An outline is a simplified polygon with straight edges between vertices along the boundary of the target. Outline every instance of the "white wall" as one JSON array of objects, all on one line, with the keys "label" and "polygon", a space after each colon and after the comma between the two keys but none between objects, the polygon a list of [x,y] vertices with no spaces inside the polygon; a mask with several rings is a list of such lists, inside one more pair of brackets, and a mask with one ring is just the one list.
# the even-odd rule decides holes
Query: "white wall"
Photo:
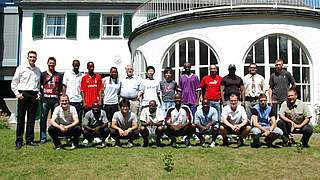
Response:
[{"label": "white wall", "polygon": [[[32,35],[32,15],[33,11],[24,10],[23,17],[22,27],[21,52],[21,58],[22,64],[26,63],[27,52],[30,50],[35,50],[38,54],[37,66],[39,66],[42,71],[46,70],[47,66],[46,64],[48,57],[53,56],[57,59],[57,71],[63,72],[72,68],[71,64],[73,59],[79,59],[81,63],[81,70],[86,72],[86,63],[92,60],[95,64],[95,71],[100,72],[109,72],[110,67],[115,66],[119,68],[119,73],[124,73],[124,67],[131,62],[131,57],[127,42],[129,40],[122,38],[89,39],[89,12],[98,12],[102,14],[120,14],[127,11],[88,11],[84,10],[74,11],[56,11],[51,10],[41,11],[34,11],[35,12],[48,14],[65,14],[68,12],[76,12],[78,16],[77,23],[77,36],[76,40],[68,39],[54,39],[46,38],[44,33],[44,38],[39,40],[33,40]],[[119,61],[120,58],[121,62],[115,62],[115,60]],[[45,20],[44,22],[44,30],[45,28]]]}]

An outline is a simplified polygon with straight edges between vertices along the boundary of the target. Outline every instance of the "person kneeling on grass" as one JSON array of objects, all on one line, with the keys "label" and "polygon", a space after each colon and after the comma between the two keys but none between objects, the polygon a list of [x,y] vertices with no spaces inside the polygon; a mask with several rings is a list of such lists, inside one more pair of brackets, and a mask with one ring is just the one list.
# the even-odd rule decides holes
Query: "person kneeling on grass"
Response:
[{"label": "person kneeling on grass", "polygon": [[67,95],[62,95],[60,98],[60,105],[55,108],[50,121],[51,126],[48,128],[48,132],[52,139],[55,146],[55,149],[60,149],[61,147],[61,142],[59,138],[63,136],[70,137],[72,141],[72,145],[71,149],[73,149],[77,147],[79,143],[79,138],[81,134],[81,128],[79,125],[79,121],[78,117],[77,112],[74,106],[70,105],[69,98]]},{"label": "person kneeling on grass", "polygon": [[195,121],[193,125],[193,129],[197,129],[195,133],[200,140],[200,145],[203,146],[205,142],[205,137],[204,139],[203,135],[212,135],[212,140],[210,146],[210,147],[214,147],[215,145],[215,141],[217,137],[218,127],[218,114],[217,110],[209,105],[209,100],[205,98],[202,102],[202,108],[197,110],[195,114]]},{"label": "person kneeling on grass", "polygon": [[248,136],[249,132],[250,132],[250,128],[248,125],[248,121],[246,112],[243,106],[238,103],[238,98],[235,94],[231,94],[229,99],[230,101],[230,105],[226,105],[222,110],[222,115],[221,113],[222,121],[222,125],[220,128],[221,134],[223,138],[223,145],[228,145],[228,143],[227,134],[231,134],[240,135],[239,139],[238,140],[238,147],[243,146],[244,144],[243,139]]},{"label": "person kneeling on grass", "polygon": [[123,138],[128,138],[128,146],[129,148],[133,147],[133,140],[139,136],[139,132],[138,127],[137,118],[136,114],[130,111],[130,102],[126,99],[122,99],[119,104],[120,107],[120,111],[115,112],[112,119],[111,131],[110,134],[113,139],[115,139],[115,145],[117,146],[121,146],[120,143],[120,139]]},{"label": "person kneeling on grass", "polygon": [[102,142],[101,144],[104,148],[106,145],[105,139],[107,138],[110,132],[108,128],[108,121],[106,116],[106,112],[99,107],[99,102],[95,101],[93,104],[92,109],[86,113],[83,122],[83,134],[84,138],[88,141],[85,145],[89,146],[91,145],[94,138],[101,138]]},{"label": "person kneeling on grass", "polygon": [[140,133],[144,140],[143,147],[147,147],[149,143],[149,138],[151,139],[156,136],[156,142],[157,146],[160,146],[160,139],[163,134],[164,126],[163,127],[164,118],[160,109],[161,108],[157,108],[157,104],[155,100],[151,100],[149,103],[148,107],[143,109],[140,116],[141,125],[140,129]]},{"label": "person kneeling on grass", "polygon": [[272,147],[272,142],[283,135],[283,132],[280,128],[276,127],[276,117],[275,119],[276,114],[275,113],[269,105],[267,105],[267,96],[264,94],[260,94],[259,99],[259,104],[255,105],[253,109],[252,110],[252,117],[253,127],[251,131],[253,142],[251,146],[256,148],[261,146],[260,141],[260,136],[264,136],[268,147]]},{"label": "person kneeling on grass", "polygon": [[188,106],[184,105],[182,105],[181,100],[181,95],[177,93],[174,97],[175,101],[175,106],[168,109],[167,114],[165,120],[166,120],[165,125],[166,123],[165,131],[167,135],[171,140],[171,143],[172,147],[176,147],[176,136],[183,136],[187,135],[187,136],[184,140],[184,142],[187,147],[190,146],[190,137],[191,137],[193,133],[193,129],[191,124],[192,120],[192,116],[191,111]]}]

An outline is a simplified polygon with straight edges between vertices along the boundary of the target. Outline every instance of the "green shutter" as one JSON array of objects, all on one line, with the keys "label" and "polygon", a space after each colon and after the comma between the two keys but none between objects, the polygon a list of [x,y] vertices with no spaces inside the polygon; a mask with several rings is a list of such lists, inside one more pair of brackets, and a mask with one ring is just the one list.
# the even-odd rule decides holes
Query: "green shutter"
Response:
[{"label": "green shutter", "polygon": [[89,16],[89,38],[92,39],[100,38],[100,13],[90,13]]},{"label": "green shutter", "polygon": [[43,38],[43,26],[44,14],[42,13],[33,13],[33,20],[32,33],[32,37],[35,39],[39,39]]},{"label": "green shutter", "polygon": [[77,32],[77,14],[75,13],[67,13],[67,20],[66,35],[67,38],[76,38]]},{"label": "green shutter", "polygon": [[132,14],[130,13],[125,13],[124,16],[124,25],[123,36],[126,38],[128,38],[130,35],[132,31]]}]

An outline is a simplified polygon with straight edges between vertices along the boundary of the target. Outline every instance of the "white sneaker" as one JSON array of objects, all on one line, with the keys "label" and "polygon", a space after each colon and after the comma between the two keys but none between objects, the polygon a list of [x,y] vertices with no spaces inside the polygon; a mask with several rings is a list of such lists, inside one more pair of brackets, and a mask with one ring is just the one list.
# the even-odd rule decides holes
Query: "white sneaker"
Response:
[{"label": "white sneaker", "polygon": [[215,146],[215,142],[213,141],[210,145],[211,148],[214,148]]},{"label": "white sneaker", "polygon": [[132,148],[134,145],[130,142],[128,142],[127,146],[128,148]]},{"label": "white sneaker", "polygon": [[97,144],[102,142],[103,141],[99,138],[94,138],[93,142],[97,143]]},{"label": "white sneaker", "polygon": [[76,149],[76,145],[75,147],[74,143],[72,143],[70,148],[71,150]]},{"label": "white sneaker", "polygon": [[84,144],[82,145],[88,145],[89,141],[86,139],[84,139],[82,143]]}]

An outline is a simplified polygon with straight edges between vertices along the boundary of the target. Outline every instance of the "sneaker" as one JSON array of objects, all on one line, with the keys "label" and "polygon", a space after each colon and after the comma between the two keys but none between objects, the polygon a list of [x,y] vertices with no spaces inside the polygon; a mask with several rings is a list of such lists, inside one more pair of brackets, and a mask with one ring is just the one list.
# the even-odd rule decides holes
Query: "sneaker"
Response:
[{"label": "sneaker", "polygon": [[101,143],[102,148],[103,147],[106,147],[107,145],[107,143],[105,141]]},{"label": "sneaker", "polygon": [[148,147],[149,143],[148,139],[144,139],[143,142],[143,147]]},{"label": "sneaker", "polygon": [[210,145],[211,148],[214,148],[215,146],[215,142],[213,140]]},{"label": "sneaker", "polygon": [[40,144],[44,144],[48,141],[46,139],[42,139],[41,141],[40,139]]},{"label": "sneaker", "polygon": [[82,143],[84,143],[82,144],[86,146],[89,142],[87,139],[84,139]]},{"label": "sneaker", "polygon": [[132,148],[134,146],[132,142],[128,142],[127,146],[128,148]]},{"label": "sneaker", "polygon": [[98,144],[102,142],[102,140],[101,139],[96,137],[97,138],[94,138],[93,142]]},{"label": "sneaker", "polygon": [[176,140],[176,138],[171,138],[171,146],[175,148],[177,147]]},{"label": "sneaker", "polygon": [[76,147],[74,143],[72,143],[70,149],[71,150],[76,149]]}]

